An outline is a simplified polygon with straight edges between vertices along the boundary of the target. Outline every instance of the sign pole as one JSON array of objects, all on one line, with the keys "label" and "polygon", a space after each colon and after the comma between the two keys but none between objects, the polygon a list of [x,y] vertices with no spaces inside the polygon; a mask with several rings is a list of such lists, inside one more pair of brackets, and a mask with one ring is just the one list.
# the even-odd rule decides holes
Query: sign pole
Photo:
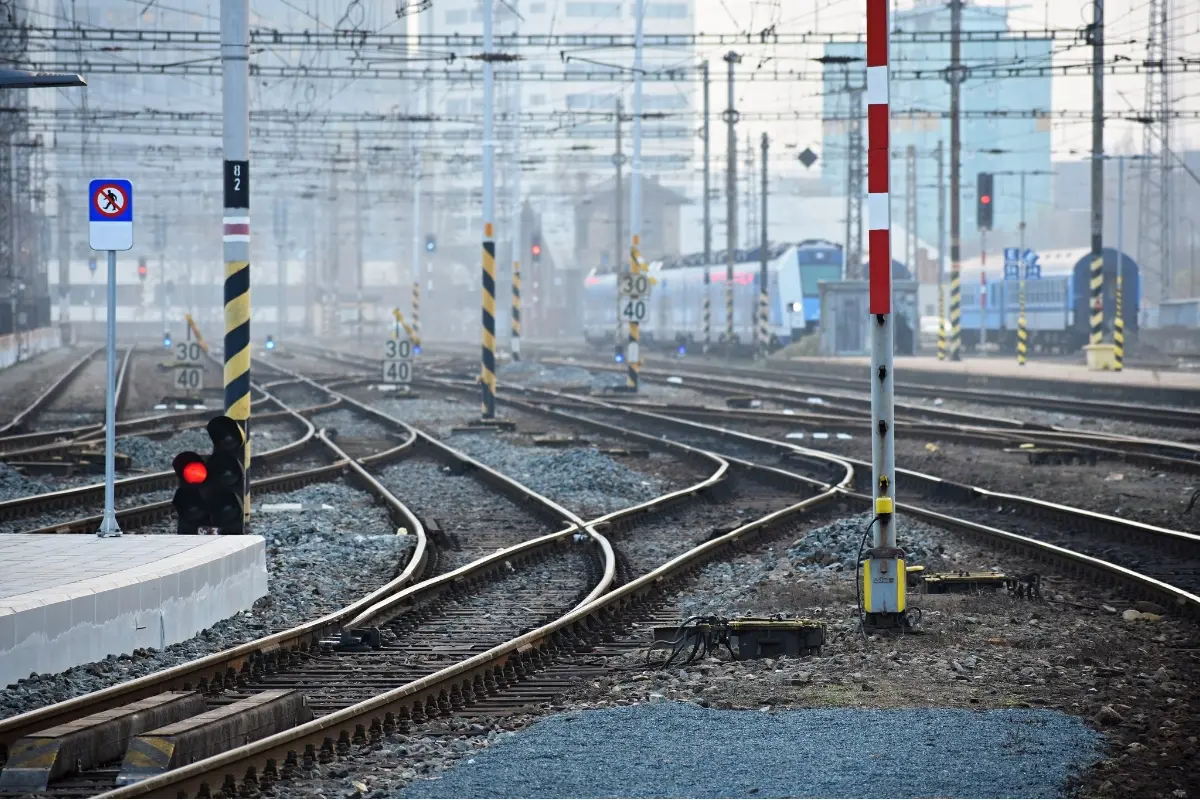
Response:
[{"label": "sign pole", "polygon": [[866,627],[889,628],[905,627],[906,580],[903,551],[897,547],[895,518],[894,377],[892,301],[892,265],[890,231],[890,145],[888,39],[888,0],[866,0],[867,31],[866,38],[868,120],[869,302],[871,341],[871,395],[873,540],[862,568],[862,603]]},{"label": "sign pole", "polygon": [[117,274],[115,250],[108,250],[107,255],[107,307],[106,330],[106,403],[105,502],[102,523],[97,535],[101,537],[120,537],[121,532],[115,513],[115,456],[116,390],[115,383],[116,361],[116,293]]},{"label": "sign pole", "polygon": [[107,251],[107,298],[106,343],[105,502],[102,520],[97,537],[121,536],[115,513],[116,340],[116,302],[117,286],[116,251],[128,251],[133,245],[133,188],[130,181],[123,179],[96,179],[89,183],[89,245],[94,251]]}]

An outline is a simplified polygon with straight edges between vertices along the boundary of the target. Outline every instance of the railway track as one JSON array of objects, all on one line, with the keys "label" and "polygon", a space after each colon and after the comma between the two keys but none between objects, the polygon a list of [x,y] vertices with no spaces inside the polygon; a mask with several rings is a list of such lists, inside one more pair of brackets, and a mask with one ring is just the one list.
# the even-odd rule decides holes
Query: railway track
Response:
[{"label": "railway track", "polygon": [[[970,418],[968,414],[901,402],[900,398],[936,398],[1012,408],[1026,408],[1093,418],[1104,418],[1164,427],[1195,429],[1200,425],[1200,410],[1112,400],[1096,400],[1067,396],[1051,396],[992,389],[977,389],[896,381],[896,412],[913,412],[952,420],[956,417]],[[772,375],[762,369],[723,364],[706,365],[690,362],[670,369],[667,374],[684,377],[687,381],[704,380],[715,386],[719,383],[732,387],[779,388],[779,373]],[[869,409],[869,399],[861,389],[864,383],[860,378],[825,375],[785,365],[778,368],[804,387],[801,392],[824,395],[850,408]],[[570,362],[558,357],[544,358],[545,363],[581,366],[590,369],[621,371],[615,364],[595,359],[592,353],[581,355],[575,351]],[[665,371],[658,367],[642,369],[642,377],[652,377]],[[1016,420],[1009,420],[1016,427],[1038,427]]]},{"label": "railway track", "polygon": [[[623,407],[592,398],[514,387],[525,399],[504,395],[501,401],[526,414],[543,414],[566,425],[582,426],[724,463],[722,478],[701,489],[693,486],[673,499],[689,525],[705,525],[721,517],[706,517],[691,500],[702,492],[709,503],[724,492],[757,517],[736,522],[732,529],[710,531],[710,540],[695,545],[645,573],[648,564],[622,555],[625,543],[641,537],[623,537],[622,532],[663,512],[669,498],[660,498],[631,513],[620,512],[591,522],[592,528],[610,535],[617,544],[610,591],[600,594],[600,584],[577,608],[554,617],[555,609],[519,602],[521,612],[541,612],[543,624],[519,634],[491,648],[461,616],[438,616],[448,609],[501,609],[511,617],[519,591],[504,574],[490,588],[505,587],[498,605],[454,594],[465,583],[452,571],[415,585],[341,625],[361,644],[379,637],[374,664],[388,663],[386,653],[404,653],[425,664],[426,671],[401,684],[373,685],[379,692],[339,709],[337,699],[352,700],[360,687],[346,687],[336,662],[345,656],[328,640],[318,640],[313,672],[305,673],[331,703],[317,706],[324,714],[294,729],[112,792],[111,796],[202,796],[267,790],[274,781],[304,774],[394,732],[407,732],[431,717],[452,714],[491,714],[552,702],[570,682],[603,671],[594,660],[596,653],[626,652],[631,643],[604,644],[639,620],[653,620],[655,611],[697,565],[733,547],[745,548],[763,536],[797,533],[799,521],[836,501],[867,509],[870,500],[858,485],[866,464],[655,410]],[[1195,616],[1200,610],[1200,598],[1146,574],[1042,540],[968,519],[980,497],[994,502],[999,496],[902,470],[900,492],[912,492],[924,483],[929,498],[950,498],[951,505],[926,508],[902,503],[901,511],[942,527],[1025,552],[1069,572],[1081,572],[1170,605],[1180,613]],[[1066,515],[1082,525],[1078,532],[1090,535],[1095,525],[1109,525],[1126,537],[1132,528],[1123,521],[1031,500],[1038,513]],[[785,487],[790,496],[809,495],[799,502],[771,511],[769,494],[736,494],[738,482]],[[227,703],[249,688],[278,684],[278,679],[256,683],[253,666],[248,677],[224,698]],[[443,391],[475,393],[471,384],[438,379],[425,385]],[[442,606],[410,600],[434,583],[443,588],[429,597],[445,599]],[[560,605],[574,590],[551,580]],[[340,401],[380,418],[365,405],[339,394]],[[574,537],[582,528],[576,523],[550,537]],[[1163,535],[1144,526],[1135,531],[1156,543]],[[1191,550],[1193,541],[1172,538],[1172,545]],[[399,608],[414,609],[415,615],[390,616]],[[538,620],[538,613],[520,618],[529,625]],[[363,626],[363,622],[384,620],[383,625]],[[550,558],[537,563],[549,570]]]}]

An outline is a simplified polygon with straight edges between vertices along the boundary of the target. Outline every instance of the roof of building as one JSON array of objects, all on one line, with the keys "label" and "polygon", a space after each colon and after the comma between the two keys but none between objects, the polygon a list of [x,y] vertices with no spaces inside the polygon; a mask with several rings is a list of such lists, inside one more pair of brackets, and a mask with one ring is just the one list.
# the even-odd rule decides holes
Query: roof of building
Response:
[{"label": "roof of building", "polygon": [[[679,206],[692,204],[690,200],[682,194],[663,186],[655,178],[643,177],[643,202],[646,208],[652,204],[659,205],[674,205]],[[576,204],[607,204],[612,202],[615,178],[610,178],[589,189],[589,193],[579,200]],[[622,180],[622,191],[628,195],[630,184],[628,175]]]}]

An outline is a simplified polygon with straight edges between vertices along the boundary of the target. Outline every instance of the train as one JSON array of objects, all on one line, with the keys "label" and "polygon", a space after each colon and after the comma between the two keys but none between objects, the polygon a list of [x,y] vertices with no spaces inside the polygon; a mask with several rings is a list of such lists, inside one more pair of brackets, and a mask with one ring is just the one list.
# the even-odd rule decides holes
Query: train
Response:
[{"label": "train", "polygon": [[[1090,320],[1090,266],[1092,258],[1088,247],[1038,252],[1041,278],[1025,281],[1026,318],[1030,347],[1036,351],[1064,353],[1077,350],[1089,342]],[[1015,352],[1020,299],[1018,279],[1003,279],[1003,262],[986,264],[978,258],[961,264],[961,344],[968,349],[978,348],[981,338],[1003,351]],[[1127,337],[1135,336],[1138,330],[1141,295],[1141,276],[1138,264],[1126,253],[1122,259],[1115,248],[1103,248],[1103,287],[1104,318],[1108,328],[1116,314],[1116,276],[1119,262],[1122,275],[1122,316]],[[986,275],[986,309],[981,308],[980,299]],[[947,314],[949,307],[949,280],[943,285]]]},{"label": "train", "polygon": [[[707,265],[703,253],[648,263],[648,273],[653,281],[646,309],[647,318],[641,322],[641,339],[646,346],[691,347],[704,341],[703,299],[707,290],[711,311],[711,342],[724,345],[726,338],[726,255],[719,251]],[[815,239],[793,243],[768,245],[767,259],[770,347],[776,349],[815,329],[819,322],[820,301],[818,283],[842,280],[844,259],[841,244]],[[733,328],[731,345],[743,348],[753,342],[760,286],[761,249],[735,250],[733,277]],[[585,338],[592,343],[613,342],[617,323],[617,274],[594,269],[585,277],[583,326]]]}]

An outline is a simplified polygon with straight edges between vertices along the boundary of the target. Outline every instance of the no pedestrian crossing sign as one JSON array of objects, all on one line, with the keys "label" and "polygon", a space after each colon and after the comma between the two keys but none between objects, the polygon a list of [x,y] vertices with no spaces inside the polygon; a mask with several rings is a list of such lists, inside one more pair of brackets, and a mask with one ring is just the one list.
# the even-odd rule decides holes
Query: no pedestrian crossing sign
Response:
[{"label": "no pedestrian crossing sign", "polygon": [[92,180],[89,185],[89,243],[92,250],[111,251],[123,251],[131,249],[133,245],[133,192],[131,180],[113,178]]}]

